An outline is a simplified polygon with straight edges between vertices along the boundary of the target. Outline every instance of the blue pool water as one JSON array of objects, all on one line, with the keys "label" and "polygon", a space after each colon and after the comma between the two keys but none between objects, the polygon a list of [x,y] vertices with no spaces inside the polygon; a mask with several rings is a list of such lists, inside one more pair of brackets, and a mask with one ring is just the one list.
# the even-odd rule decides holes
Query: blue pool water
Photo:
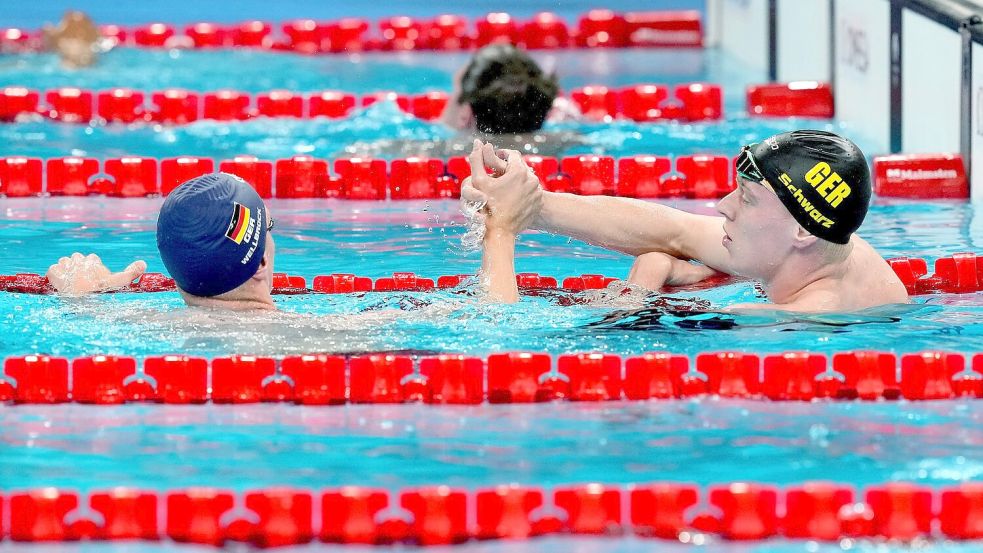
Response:
[{"label": "blue pool water", "polygon": [[[978,401],[801,404],[707,399],[691,401],[474,407],[370,406],[307,408],[288,405],[214,406],[0,406],[0,491],[51,485],[86,491],[125,485],[161,490],[198,484],[240,490],[286,484],[315,490],[340,484],[401,487],[440,483],[469,488],[509,482],[548,486],[579,482],[623,483],[664,480],[711,484],[745,479],[783,485],[818,479],[863,485],[902,479],[936,487],[983,478],[983,409]],[[661,308],[762,301],[750,282],[738,281],[716,289],[677,291],[665,296],[586,294],[527,297],[517,306],[488,306],[474,300],[472,287],[442,293],[277,296],[282,313],[245,321],[184,309],[177,294],[119,294],[72,300],[50,296],[0,294],[0,357],[40,352],[71,357],[105,352],[137,356],[176,352],[204,356],[250,353],[278,356],[313,351],[463,352],[480,355],[499,350],[604,351],[626,356],[656,349],[684,353],[726,349],[753,351],[880,349],[901,352],[938,348],[968,353],[983,350],[983,296],[976,294],[921,297],[911,306],[825,317],[701,315],[683,317]],[[466,59],[460,55],[309,57],[253,52],[160,52],[119,50],[93,72],[65,72],[48,55],[0,58],[0,85],[162,88],[174,85],[201,90],[229,87],[251,92],[283,87],[303,92],[335,87],[361,93],[384,89],[411,92],[449,88],[451,73]],[[130,154],[164,157],[186,154],[222,158],[245,152],[270,159],[303,153],[330,159],[355,150],[392,158],[454,135],[441,127],[414,120],[385,103],[342,121],[257,120],[239,124],[203,122],[181,127],[87,127],[37,121],[0,126],[0,155],[109,157]],[[377,278],[401,270],[429,276],[475,272],[480,259],[460,245],[465,226],[454,202],[273,201],[278,270],[307,277],[343,271]],[[551,126],[550,132],[575,132],[586,139],[557,153],[597,152],[612,155],[734,152],[742,144],[794,126],[820,126],[851,134],[848,124],[824,121],[748,120],[742,113],[744,83],[764,80],[714,51],[577,52],[539,55],[559,70],[563,87],[708,80],[725,85],[727,120],[704,125],[575,123]],[[154,223],[160,199],[0,199],[0,273],[37,272],[75,250],[98,252],[113,269],[144,258],[153,272],[163,270],[154,248]],[[861,234],[886,256],[911,255],[932,259],[960,251],[980,251],[981,220],[971,204],[877,201]],[[976,551],[980,544],[810,544],[777,540],[761,544],[713,543],[702,547],[640,540],[565,537],[518,543],[467,544],[452,551],[710,551],[714,552],[859,551]],[[625,277],[632,259],[564,238],[530,232],[519,241],[518,270],[563,277],[587,272]],[[51,550],[207,550],[164,544],[59,544]],[[675,204],[690,211],[712,212],[714,203],[689,201]],[[0,542],[0,551],[40,551],[45,547]]]},{"label": "blue pool water", "polygon": [[[628,355],[658,349],[690,354],[715,349],[766,351],[805,349],[829,352],[872,347],[905,352],[935,349],[975,352],[983,341],[981,294],[917,296],[914,304],[847,315],[802,316],[769,314],[676,316],[665,310],[697,306],[716,310],[734,302],[763,301],[751,282],[736,280],[729,285],[707,290],[680,290],[664,296],[606,294],[602,292],[530,296],[517,306],[484,305],[471,296],[474,286],[434,293],[276,296],[280,309],[297,315],[273,315],[237,325],[237,333],[225,332],[227,320],[183,310],[177,293],[115,294],[72,300],[50,296],[6,295],[0,303],[0,317],[12,331],[0,336],[0,351],[5,355],[45,352],[68,356],[108,353],[135,355],[180,352],[209,356],[237,353],[278,355],[312,351],[356,352],[393,349],[484,354],[505,349],[559,352],[602,351]],[[445,274],[475,274],[480,254],[463,248],[461,239],[467,228],[455,202],[280,201],[271,202],[277,246],[276,270],[307,277],[346,272],[376,278],[407,270],[432,279]],[[0,274],[39,272],[72,251],[97,252],[111,268],[120,269],[136,259],[146,259],[151,271],[165,270],[156,254],[154,228],[158,200],[90,199],[9,200],[0,221]],[[931,259],[961,251],[978,251],[979,222],[972,205],[959,203],[878,202],[860,233],[886,256],[912,255]],[[519,240],[517,270],[561,277],[591,273],[626,278],[632,258],[544,233],[528,233]],[[675,205],[691,211],[710,212],[712,208],[704,202],[684,201]]]}]

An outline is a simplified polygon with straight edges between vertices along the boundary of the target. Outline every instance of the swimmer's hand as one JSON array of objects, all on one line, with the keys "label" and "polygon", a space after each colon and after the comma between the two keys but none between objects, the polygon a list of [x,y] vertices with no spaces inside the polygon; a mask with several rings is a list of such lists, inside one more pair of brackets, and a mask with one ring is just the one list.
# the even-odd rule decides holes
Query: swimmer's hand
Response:
[{"label": "swimmer's hand", "polygon": [[52,287],[60,294],[77,295],[120,289],[126,287],[134,280],[144,274],[147,268],[146,262],[141,260],[133,262],[121,272],[113,273],[105,266],[96,254],[84,255],[77,252],[70,257],[61,257],[58,263],[49,267],[46,275]]},{"label": "swimmer's hand", "polygon": [[[529,228],[538,215],[542,207],[542,190],[538,177],[526,164],[519,152],[512,150],[505,151],[506,160],[501,159],[490,144],[482,144],[479,140],[475,140],[474,147],[469,157],[472,173],[462,186],[462,198],[468,201],[484,201],[485,222],[489,231],[497,230],[514,236]],[[486,166],[494,172],[491,176],[486,173]]]}]

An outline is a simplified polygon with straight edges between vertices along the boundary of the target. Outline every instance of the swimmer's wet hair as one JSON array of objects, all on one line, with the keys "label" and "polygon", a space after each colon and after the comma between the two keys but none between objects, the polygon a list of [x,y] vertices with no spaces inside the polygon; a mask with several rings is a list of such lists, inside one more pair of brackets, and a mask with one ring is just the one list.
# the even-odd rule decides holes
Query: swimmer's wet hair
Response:
[{"label": "swimmer's wet hair", "polygon": [[514,134],[532,132],[540,129],[545,121],[559,90],[556,75],[546,75],[531,57],[523,51],[509,44],[494,44],[477,51],[462,76],[461,93],[457,103],[470,105],[479,131],[492,134]]}]

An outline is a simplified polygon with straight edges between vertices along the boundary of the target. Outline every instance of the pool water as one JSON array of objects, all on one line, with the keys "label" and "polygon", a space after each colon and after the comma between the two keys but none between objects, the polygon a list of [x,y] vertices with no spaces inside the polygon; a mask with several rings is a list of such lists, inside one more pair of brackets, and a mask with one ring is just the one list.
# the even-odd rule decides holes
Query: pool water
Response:
[{"label": "pool water", "polygon": [[[0,490],[16,490],[51,485],[86,491],[122,485],[161,490],[197,484],[241,490],[285,484],[317,490],[344,483],[397,489],[428,483],[474,488],[508,482],[547,486],[584,482],[628,483],[662,480],[711,484],[745,480],[781,485],[827,479],[858,486],[901,479],[935,487],[983,478],[983,408],[978,401],[847,403],[795,403],[704,399],[659,402],[452,407],[411,405],[310,408],[282,404],[238,406],[0,406]],[[451,351],[479,355],[505,350],[567,352],[602,351],[626,356],[656,350],[690,354],[721,350],[754,351],[879,349],[900,352],[940,349],[969,353],[983,349],[981,294],[924,296],[909,304],[844,315],[798,316],[783,314],[730,315],[711,312],[734,302],[764,301],[751,282],[736,280],[718,288],[677,290],[665,294],[551,293],[524,297],[516,307],[483,304],[472,282],[457,290],[426,293],[276,296],[281,312],[241,322],[225,315],[185,309],[176,293],[102,295],[78,299],[12,294],[0,294],[0,357],[40,352],[69,357],[103,353],[141,357],[175,352],[208,357],[237,353],[279,356],[304,352],[402,351],[416,356]],[[452,73],[467,59],[458,53],[311,57],[255,52],[162,52],[118,50],[92,72],[66,72],[46,55],[6,56],[0,63],[0,83],[43,89],[65,85],[96,89],[121,86],[150,90],[176,86],[205,91],[226,87],[252,92],[271,89],[417,92],[449,88]],[[235,124],[200,122],[182,127],[69,125],[38,120],[0,126],[0,155],[113,157],[128,154],[164,157],[191,155],[225,158],[246,152],[269,160],[301,153],[332,159],[359,150],[390,159],[456,136],[442,127],[407,117],[391,104],[379,104],[342,121],[261,119]],[[406,270],[428,277],[475,273],[480,256],[461,245],[467,227],[454,201],[360,202],[272,201],[277,270],[308,277],[345,271],[375,278]],[[550,153],[674,154],[703,152],[734,154],[740,145],[792,127],[813,126],[854,134],[839,121],[751,120],[742,113],[744,84],[765,80],[716,51],[537,53],[547,66],[558,68],[563,89],[589,84],[675,83],[704,80],[724,84],[726,120],[702,124],[551,123],[548,132],[581,134],[585,139]],[[152,271],[163,271],[153,241],[158,199],[4,199],[0,205],[0,274],[39,272],[72,251],[97,252],[114,270],[144,258]],[[910,255],[931,259],[961,251],[980,251],[981,221],[972,204],[878,200],[860,233],[885,256]],[[517,270],[561,277],[590,272],[625,278],[632,259],[565,238],[530,232],[519,241]],[[521,543],[470,543],[453,551],[690,551],[694,546],[629,538],[554,537]],[[698,550],[718,552],[857,551],[975,551],[980,544],[812,544],[774,540],[759,544],[711,543]],[[213,550],[164,542],[160,544],[59,544],[51,549],[126,550]],[[714,202],[681,201],[673,204],[690,211],[713,213]],[[0,551],[37,551],[45,547],[0,542]]]},{"label": "pool water", "polygon": [[[838,315],[684,313],[685,309],[715,310],[737,302],[765,301],[752,282],[738,279],[718,288],[673,290],[665,294],[620,294],[621,290],[527,295],[517,307],[481,303],[474,281],[457,290],[417,293],[275,296],[282,313],[256,317],[227,333],[228,316],[185,309],[177,293],[109,294],[79,299],[5,294],[0,303],[0,318],[11,331],[0,336],[0,350],[5,356],[42,352],[65,356],[112,354],[143,356],[176,351],[208,357],[238,353],[281,355],[319,351],[344,353],[395,350],[484,354],[505,350],[531,350],[555,353],[602,351],[625,355],[660,350],[689,354],[722,349],[771,352],[791,350],[840,351],[875,347],[900,352],[941,349],[973,353],[983,341],[981,294],[944,294],[915,297],[913,304]],[[348,273],[377,278],[403,270],[434,279],[440,275],[476,274],[481,255],[461,244],[467,227],[455,201],[367,202],[279,200],[269,203],[276,222],[276,270],[306,277],[309,285],[317,274]],[[118,271],[136,259],[146,259],[150,271],[165,271],[156,252],[154,229],[158,200],[91,199],[43,199],[8,201],[0,221],[0,273],[45,272],[48,265],[75,251],[97,252],[110,267]],[[979,249],[972,241],[975,217],[973,207],[964,203],[878,203],[860,233],[886,256],[909,255],[930,258]],[[546,233],[526,233],[518,243],[517,270],[561,277],[590,273],[626,278],[633,258]],[[675,204],[690,211],[712,212],[712,204],[689,200]]]}]

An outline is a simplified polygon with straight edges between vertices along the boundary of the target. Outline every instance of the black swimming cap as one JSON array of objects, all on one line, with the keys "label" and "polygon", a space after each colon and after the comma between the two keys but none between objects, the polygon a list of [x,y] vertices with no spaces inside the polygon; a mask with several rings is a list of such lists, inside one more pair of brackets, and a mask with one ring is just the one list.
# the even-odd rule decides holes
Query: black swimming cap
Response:
[{"label": "black swimming cap", "polygon": [[247,281],[256,273],[265,251],[268,215],[263,201],[252,187],[239,177],[224,173],[213,173],[192,179],[182,184],[169,194],[161,208],[157,225],[157,244],[163,263],[179,288],[195,296],[208,297],[231,291]]},{"label": "black swimming cap", "polygon": [[863,152],[852,141],[830,132],[815,130],[799,130],[773,136],[760,143],[751,145],[748,150],[761,173],[799,224],[815,236],[840,245],[848,243],[852,234],[860,227],[868,210],[871,194],[871,176]]}]

